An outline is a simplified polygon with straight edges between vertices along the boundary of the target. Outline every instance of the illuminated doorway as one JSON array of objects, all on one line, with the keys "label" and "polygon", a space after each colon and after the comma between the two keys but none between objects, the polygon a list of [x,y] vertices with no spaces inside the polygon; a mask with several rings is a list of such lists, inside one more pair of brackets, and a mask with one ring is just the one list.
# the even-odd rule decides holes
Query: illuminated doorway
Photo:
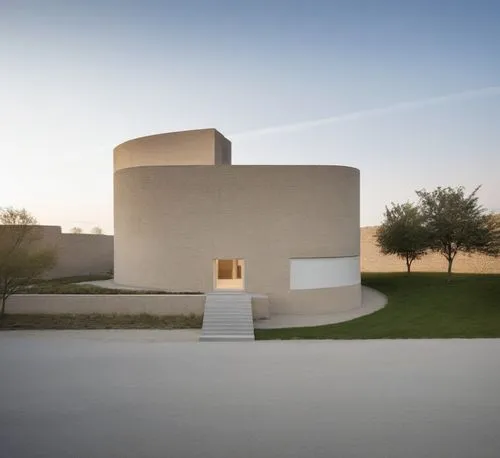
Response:
[{"label": "illuminated doorway", "polygon": [[244,259],[216,259],[214,262],[215,289],[222,290],[244,290]]}]

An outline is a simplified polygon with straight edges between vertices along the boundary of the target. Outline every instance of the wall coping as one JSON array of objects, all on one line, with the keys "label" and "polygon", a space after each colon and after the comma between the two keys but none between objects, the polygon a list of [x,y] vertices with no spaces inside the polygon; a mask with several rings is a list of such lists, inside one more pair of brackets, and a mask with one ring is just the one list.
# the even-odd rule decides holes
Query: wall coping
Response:
[{"label": "wall coping", "polygon": [[125,296],[128,297],[202,297],[206,294],[143,294],[112,294],[114,293],[106,294],[58,294],[54,293],[44,294],[25,294],[21,293],[12,295],[11,297],[75,297],[121,297]]}]

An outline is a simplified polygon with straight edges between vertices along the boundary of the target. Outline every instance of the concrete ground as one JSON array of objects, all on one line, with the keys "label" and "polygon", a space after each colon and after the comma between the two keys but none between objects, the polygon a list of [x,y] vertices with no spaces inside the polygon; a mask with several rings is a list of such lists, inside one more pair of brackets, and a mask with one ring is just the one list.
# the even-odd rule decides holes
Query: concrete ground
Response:
[{"label": "concrete ground", "polygon": [[0,366],[2,370],[0,397],[0,454],[1,458],[59,457],[128,458],[201,457],[205,458],[352,457],[389,458],[413,457],[498,458],[500,445],[500,340],[419,340],[221,343],[164,342],[133,331],[117,331],[111,339],[108,331],[89,334],[62,332],[5,332],[0,332]]},{"label": "concrete ground", "polygon": [[273,315],[268,319],[256,321],[253,326],[257,329],[272,329],[298,327],[317,326],[338,323],[347,321],[376,312],[382,308],[387,304],[387,297],[378,291],[362,285],[362,306],[358,308],[342,312],[338,312],[329,314],[313,315],[289,315],[285,314],[277,315]]}]

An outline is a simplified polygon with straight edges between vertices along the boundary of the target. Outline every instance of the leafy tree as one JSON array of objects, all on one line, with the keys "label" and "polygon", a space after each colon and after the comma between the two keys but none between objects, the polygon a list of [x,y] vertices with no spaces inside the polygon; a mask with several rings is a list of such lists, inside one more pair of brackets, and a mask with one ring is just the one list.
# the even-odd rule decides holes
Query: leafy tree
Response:
[{"label": "leafy tree", "polygon": [[378,227],[375,237],[382,253],[395,255],[405,260],[408,274],[410,273],[412,262],[426,254],[427,246],[427,234],[423,224],[424,220],[422,215],[418,207],[408,202],[403,204],[392,204],[391,208],[386,207],[382,225]]},{"label": "leafy tree", "polygon": [[471,253],[475,252],[495,256],[500,253],[500,223],[479,204],[477,195],[480,185],[470,194],[466,196],[464,187],[453,188],[449,187],[444,188],[440,187],[431,192],[424,190],[417,191],[420,201],[421,210],[425,220],[425,227],[429,237],[429,249],[442,254],[448,262],[448,274],[451,275],[453,262],[458,252]]},{"label": "leafy tree", "polygon": [[103,231],[101,227],[96,226],[91,229],[91,234],[93,234],[98,235],[103,234]]},{"label": "leafy tree", "polygon": [[70,232],[73,234],[79,234],[83,233],[83,232],[82,228],[78,227],[74,227],[70,229]]},{"label": "leafy tree", "polygon": [[37,242],[40,238],[40,232],[36,226],[36,219],[24,209],[17,210],[12,208],[0,209],[0,291],[1,299],[0,318],[3,318],[7,299],[21,288],[54,266],[56,259],[56,251],[52,249],[37,246]]}]

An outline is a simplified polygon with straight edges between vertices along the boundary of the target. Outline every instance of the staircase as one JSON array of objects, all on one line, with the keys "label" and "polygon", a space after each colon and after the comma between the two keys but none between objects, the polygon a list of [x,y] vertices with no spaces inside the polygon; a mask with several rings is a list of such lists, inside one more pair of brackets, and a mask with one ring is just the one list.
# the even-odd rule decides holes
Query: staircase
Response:
[{"label": "staircase", "polygon": [[255,340],[254,333],[251,299],[251,295],[240,293],[213,293],[206,295],[206,299],[203,320],[202,333],[200,337],[200,341],[251,341]]}]

